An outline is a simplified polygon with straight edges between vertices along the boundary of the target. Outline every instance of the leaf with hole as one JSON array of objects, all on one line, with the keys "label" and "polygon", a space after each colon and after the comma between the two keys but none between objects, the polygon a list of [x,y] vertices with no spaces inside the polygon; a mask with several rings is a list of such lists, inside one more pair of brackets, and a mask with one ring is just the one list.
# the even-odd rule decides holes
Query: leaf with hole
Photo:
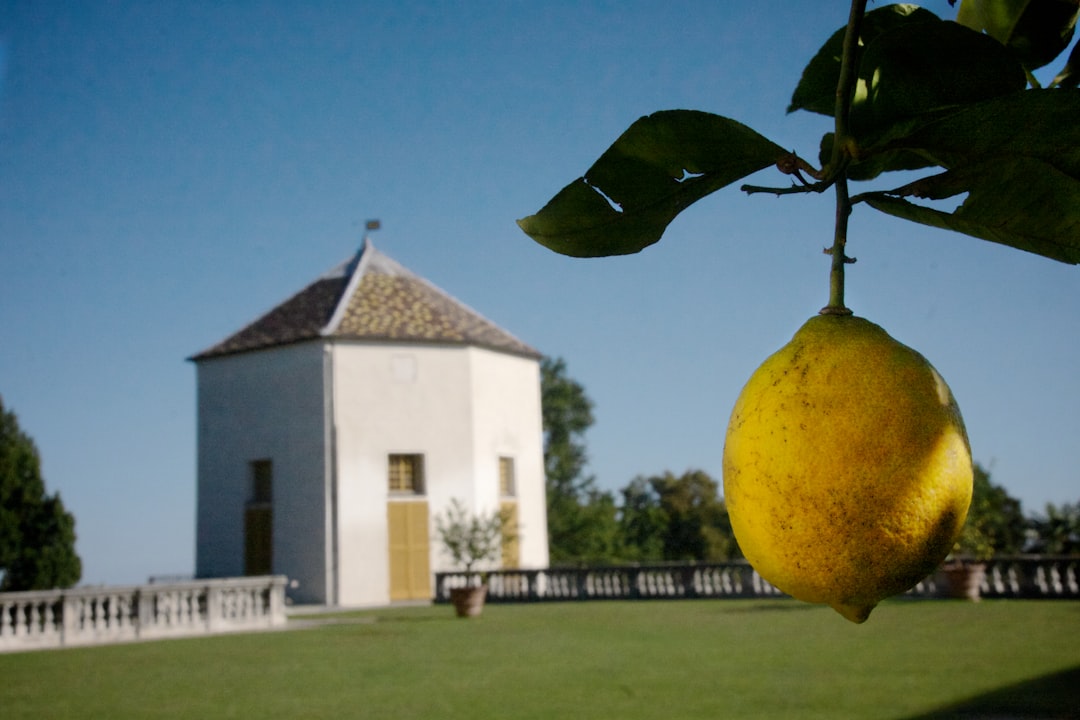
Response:
[{"label": "leaf with hole", "polygon": [[539,243],[564,255],[591,257],[634,253],[659,240],[669,223],[686,207],[720,188],[780,161],[790,153],[750,128],[731,119],[699,111],[670,110],[643,117],[631,125],[582,177],[566,186],[537,213],[517,221],[522,230]]}]

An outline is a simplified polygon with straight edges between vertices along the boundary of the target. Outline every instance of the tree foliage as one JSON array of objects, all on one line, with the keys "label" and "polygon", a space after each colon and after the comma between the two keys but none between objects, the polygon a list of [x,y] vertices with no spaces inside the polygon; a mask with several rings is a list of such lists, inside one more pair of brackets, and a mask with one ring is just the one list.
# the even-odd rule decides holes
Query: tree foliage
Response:
[{"label": "tree foliage", "polygon": [[[1032,72],[1056,60],[1071,43],[1080,6],[1075,0],[962,0],[955,23],[909,3],[885,5],[864,13],[867,0],[855,0],[850,24],[837,30],[806,65],[787,110],[832,115],[837,129],[821,138],[817,168],[800,156],[733,119],[694,110],[663,110],[635,121],[583,175],[554,196],[538,213],[517,221],[527,235],[559,253],[583,257],[634,253],[658,241],[680,211],[715,191],[771,165],[797,183],[780,189],[743,186],[746,192],[819,192],[842,183],[844,204],[863,204],[895,217],[976,237],[1072,264],[1080,263],[1080,98],[1079,43],[1048,89],[1041,88]],[[920,180],[848,196],[846,180],[869,181],[891,171],[928,170]],[[951,211],[938,202],[951,198],[960,199]],[[848,50],[848,33],[858,33]],[[851,72],[843,64],[850,54]]]},{"label": "tree foliage", "polygon": [[0,592],[71,587],[81,578],[81,561],[75,550],[75,519],[65,509],[58,493],[48,495],[42,478],[40,456],[32,439],[21,430],[15,414],[6,410],[0,398],[0,574]]},{"label": "tree foliage", "polygon": [[1048,502],[1044,514],[1033,517],[1031,523],[1035,541],[1034,551],[1052,555],[1063,555],[1080,554],[1080,503],[1065,503],[1060,506]]},{"label": "tree foliage", "polygon": [[659,497],[650,479],[639,475],[621,490],[622,504],[619,512],[620,560],[636,562],[664,559],[665,537],[668,525],[668,517],[660,504]]},{"label": "tree foliage", "polygon": [[544,358],[541,363],[541,393],[550,560],[554,564],[610,561],[614,558],[616,535],[614,498],[596,489],[594,476],[586,474],[587,458],[584,434],[593,423],[592,404],[579,383],[567,376],[565,360]]},{"label": "tree foliage", "polygon": [[976,462],[973,469],[973,495],[965,524],[955,550],[956,554],[972,556],[977,559],[987,559],[996,554],[1018,554],[1024,548],[1028,523],[1023,514],[1020,501],[1009,495],[1005,488],[992,482],[989,471]]},{"label": "tree foliage", "polygon": [[471,514],[461,500],[454,498],[445,512],[434,519],[438,537],[456,565],[462,568],[467,575],[471,575],[477,564],[496,560],[500,554],[504,543],[515,539],[510,533],[510,521],[508,515],[498,511],[487,513]]},{"label": "tree foliage", "polygon": [[719,484],[702,470],[689,470],[679,477],[670,472],[646,478],[638,476],[622,492],[624,501],[620,513],[621,559],[637,561],[663,560],[670,561],[724,561],[739,555],[725,505],[719,495]]}]

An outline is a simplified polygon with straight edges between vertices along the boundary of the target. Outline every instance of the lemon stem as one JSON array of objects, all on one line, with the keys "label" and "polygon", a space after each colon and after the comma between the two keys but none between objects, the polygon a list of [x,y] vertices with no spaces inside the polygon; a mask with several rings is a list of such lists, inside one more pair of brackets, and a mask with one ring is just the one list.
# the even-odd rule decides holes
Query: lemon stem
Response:
[{"label": "lemon stem", "polygon": [[835,226],[833,244],[827,251],[831,256],[829,304],[821,310],[821,314],[851,315],[851,311],[845,305],[844,297],[845,279],[845,265],[855,261],[845,255],[849,215],[852,210],[848,191],[846,167],[851,158],[849,116],[857,79],[856,68],[861,23],[865,12],[866,0],[853,0],[843,42],[840,71],[836,94],[835,115],[835,134],[830,164],[834,170],[836,202]]},{"label": "lemon stem", "polygon": [[846,177],[842,175],[835,181],[836,206],[835,231],[833,245],[828,251],[832,255],[831,262],[829,289],[829,304],[819,312],[823,314],[840,315],[851,315],[852,311],[844,305],[845,265],[854,261],[846,256],[845,251],[848,222],[851,210]]}]

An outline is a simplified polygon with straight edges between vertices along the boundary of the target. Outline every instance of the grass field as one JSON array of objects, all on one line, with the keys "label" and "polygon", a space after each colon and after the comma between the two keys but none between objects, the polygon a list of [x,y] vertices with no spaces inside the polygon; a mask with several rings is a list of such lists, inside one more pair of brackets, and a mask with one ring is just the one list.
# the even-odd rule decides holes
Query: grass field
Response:
[{"label": "grass field", "polygon": [[828,609],[789,601],[701,601],[607,602],[488,606],[480,619],[458,620],[448,606],[386,609],[344,616],[332,624],[287,631],[0,655],[0,718],[366,718],[450,720],[456,718],[749,718],[943,720],[947,718],[1080,718],[1080,603],[1065,601],[890,601],[879,607],[865,625],[852,625]]}]

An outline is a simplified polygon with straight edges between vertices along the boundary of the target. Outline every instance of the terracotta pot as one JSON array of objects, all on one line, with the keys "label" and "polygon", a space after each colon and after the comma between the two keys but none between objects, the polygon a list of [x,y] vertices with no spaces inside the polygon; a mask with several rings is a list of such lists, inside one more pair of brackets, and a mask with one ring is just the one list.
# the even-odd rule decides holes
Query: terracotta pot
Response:
[{"label": "terracotta pot", "polygon": [[960,563],[948,564],[941,569],[945,579],[944,593],[946,597],[978,601],[980,597],[980,589],[985,576],[986,565],[982,563]]},{"label": "terracotta pot", "polygon": [[455,608],[458,617],[474,617],[481,614],[486,597],[487,585],[482,585],[458,588],[451,588],[450,593],[450,598]]}]

